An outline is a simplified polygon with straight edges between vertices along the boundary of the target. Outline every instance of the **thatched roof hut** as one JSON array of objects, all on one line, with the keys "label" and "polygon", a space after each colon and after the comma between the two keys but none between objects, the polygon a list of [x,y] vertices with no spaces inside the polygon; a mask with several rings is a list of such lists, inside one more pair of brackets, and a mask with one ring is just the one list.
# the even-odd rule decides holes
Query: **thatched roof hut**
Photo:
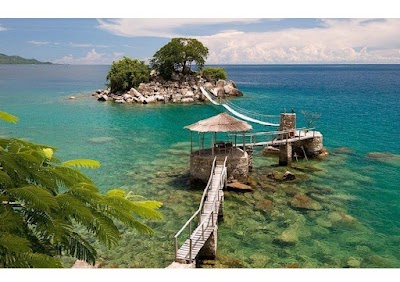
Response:
[{"label": "thatched roof hut", "polygon": [[207,119],[201,120],[191,125],[183,127],[192,131],[201,132],[242,132],[252,130],[252,126],[246,122],[238,119],[224,112],[213,117]]}]

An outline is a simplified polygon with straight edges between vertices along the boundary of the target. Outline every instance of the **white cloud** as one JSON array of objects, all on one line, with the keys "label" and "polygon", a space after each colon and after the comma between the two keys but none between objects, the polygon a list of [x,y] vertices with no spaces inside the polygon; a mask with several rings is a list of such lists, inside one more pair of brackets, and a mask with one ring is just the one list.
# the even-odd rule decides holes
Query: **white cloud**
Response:
[{"label": "white cloud", "polygon": [[72,55],[67,55],[59,59],[54,60],[53,63],[62,64],[76,64],[80,65],[105,64],[111,64],[111,62],[115,60],[119,60],[122,56],[123,53],[114,52],[112,55],[108,55],[104,53],[97,53],[95,49],[90,50],[85,56],[81,57],[75,57]]},{"label": "white cloud", "polygon": [[87,43],[76,43],[70,42],[68,45],[72,47],[83,48],[107,48],[110,46],[104,45],[98,45]]},{"label": "white cloud", "polygon": [[400,19],[372,20],[362,20],[358,19],[340,20],[322,20],[323,26],[305,29],[298,29],[294,28],[276,31],[248,32],[229,31],[207,36],[196,37],[209,48],[210,54],[207,63],[325,63],[400,63]]},{"label": "white cloud", "polygon": [[7,31],[7,28],[6,28],[1,25],[0,26],[0,32],[3,31]]},{"label": "white cloud", "polygon": [[27,43],[29,43],[40,46],[45,45],[51,44],[51,42],[45,41],[38,41],[32,40]]},{"label": "white cloud", "polygon": [[165,37],[167,38],[176,37],[184,36],[175,30],[195,25],[200,26],[217,24],[238,23],[251,23],[258,22],[260,19],[246,19],[240,18],[236,19],[222,18],[206,19],[208,18],[164,18],[160,19],[142,18],[138,18],[134,19],[110,19],[106,20],[102,19],[97,20],[99,25],[98,28],[105,30],[113,34],[126,37],[136,37],[140,36],[149,37]]}]

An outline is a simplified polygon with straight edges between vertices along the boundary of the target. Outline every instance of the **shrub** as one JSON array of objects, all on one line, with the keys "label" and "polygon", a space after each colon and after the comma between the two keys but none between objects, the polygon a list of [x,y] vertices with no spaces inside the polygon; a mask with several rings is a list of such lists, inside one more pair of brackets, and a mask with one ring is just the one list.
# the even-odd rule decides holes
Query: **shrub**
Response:
[{"label": "shrub", "polygon": [[110,70],[107,76],[107,85],[111,90],[113,92],[128,90],[133,87],[137,87],[140,83],[149,81],[149,77],[150,73],[149,69],[143,62],[136,59],[132,59],[125,57],[123,59],[117,62],[113,62]]},{"label": "shrub", "polygon": [[220,79],[225,80],[227,79],[227,75],[225,70],[224,68],[214,67],[206,67],[201,71],[201,75],[205,77],[209,80],[218,80]]}]

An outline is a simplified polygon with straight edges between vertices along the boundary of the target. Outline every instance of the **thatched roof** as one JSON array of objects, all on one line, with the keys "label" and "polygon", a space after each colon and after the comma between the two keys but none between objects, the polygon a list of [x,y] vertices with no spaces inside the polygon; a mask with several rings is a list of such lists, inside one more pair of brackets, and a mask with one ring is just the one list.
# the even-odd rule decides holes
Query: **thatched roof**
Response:
[{"label": "thatched roof", "polygon": [[201,120],[193,124],[183,127],[192,131],[203,132],[240,132],[252,130],[252,126],[246,122],[235,118],[226,113],[222,113],[207,119]]}]

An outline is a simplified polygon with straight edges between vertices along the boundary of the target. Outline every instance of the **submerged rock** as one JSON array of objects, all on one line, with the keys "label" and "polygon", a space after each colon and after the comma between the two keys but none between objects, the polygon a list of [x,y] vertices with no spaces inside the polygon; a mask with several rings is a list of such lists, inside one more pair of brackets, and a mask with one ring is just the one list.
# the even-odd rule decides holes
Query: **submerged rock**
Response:
[{"label": "submerged rock", "polygon": [[261,200],[256,202],[255,206],[256,208],[265,212],[270,213],[273,211],[274,206],[272,201],[267,199],[263,199]]},{"label": "submerged rock", "polygon": [[292,200],[289,201],[289,205],[294,209],[303,210],[311,210],[318,211],[323,209],[323,207],[317,202],[313,200],[305,195],[301,194],[298,194],[294,196]]},{"label": "submerged rock", "polygon": [[227,188],[231,190],[244,191],[252,191],[255,189],[250,186],[236,181],[235,182],[229,183],[227,184]]},{"label": "submerged rock", "polygon": [[361,264],[361,261],[353,257],[349,257],[348,262],[347,260],[346,266],[350,268],[360,268]]},{"label": "submerged rock", "polygon": [[297,235],[295,230],[293,229],[288,229],[284,231],[281,234],[273,240],[273,243],[283,246],[293,246],[297,244],[299,239],[298,240],[298,235]]}]

